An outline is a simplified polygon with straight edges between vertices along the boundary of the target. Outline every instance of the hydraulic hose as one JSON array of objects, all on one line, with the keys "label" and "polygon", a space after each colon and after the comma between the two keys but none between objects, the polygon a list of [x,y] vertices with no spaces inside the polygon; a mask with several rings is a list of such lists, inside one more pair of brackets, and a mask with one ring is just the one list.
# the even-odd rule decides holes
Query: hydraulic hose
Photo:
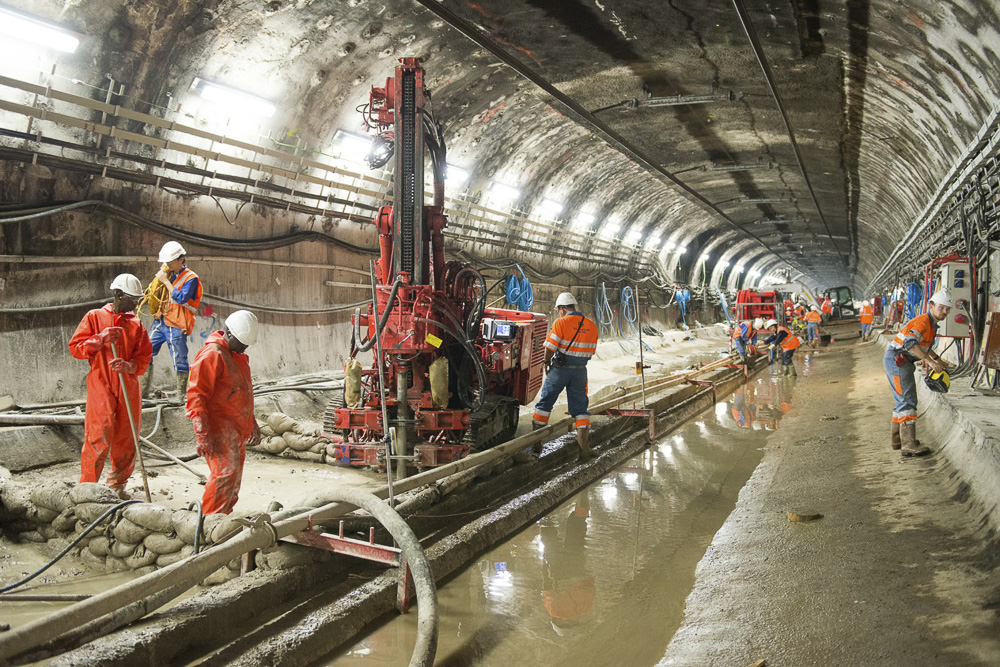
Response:
[{"label": "hydraulic hose", "polygon": [[[402,279],[397,277],[388,296],[387,306],[376,326],[378,333],[380,336],[386,325],[394,306],[396,295],[402,283]],[[361,343],[362,337],[361,338],[360,322],[361,312],[360,307],[355,308],[354,325],[355,340],[357,345],[357,351],[362,352],[366,352],[372,349],[376,342],[376,336],[373,335],[368,341]],[[373,312],[377,312],[377,302],[372,302]]]}]

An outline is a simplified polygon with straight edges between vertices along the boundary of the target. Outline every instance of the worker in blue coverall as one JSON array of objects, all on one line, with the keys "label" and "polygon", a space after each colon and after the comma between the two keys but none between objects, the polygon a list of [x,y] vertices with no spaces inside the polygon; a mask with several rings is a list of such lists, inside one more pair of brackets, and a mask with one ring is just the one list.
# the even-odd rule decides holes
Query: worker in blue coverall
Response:
[{"label": "worker in blue coverall", "polygon": [[[170,295],[160,306],[154,317],[150,335],[154,358],[164,343],[168,346],[174,366],[179,397],[183,401],[187,391],[189,372],[187,337],[192,333],[203,292],[199,277],[185,265],[186,250],[178,243],[170,240],[160,249],[159,260],[164,266],[156,275],[156,280],[169,287]],[[152,376],[151,370],[146,374]]]},{"label": "worker in blue coverall", "polygon": [[752,323],[747,321],[742,322],[738,322],[733,332],[732,339],[733,345],[743,364],[746,365],[748,354],[756,353],[757,331],[763,328],[764,322],[762,318],[755,318]]}]

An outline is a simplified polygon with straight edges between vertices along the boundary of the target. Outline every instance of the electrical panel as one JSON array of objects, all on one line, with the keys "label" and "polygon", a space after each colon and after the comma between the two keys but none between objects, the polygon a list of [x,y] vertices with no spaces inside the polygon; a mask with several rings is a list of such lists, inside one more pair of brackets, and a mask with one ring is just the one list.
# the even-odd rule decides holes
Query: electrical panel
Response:
[{"label": "electrical panel", "polygon": [[955,305],[944,320],[938,324],[938,335],[946,337],[965,338],[970,336],[970,313],[972,294],[972,277],[968,263],[952,262],[940,265],[940,278],[937,289],[944,289],[949,292]]}]

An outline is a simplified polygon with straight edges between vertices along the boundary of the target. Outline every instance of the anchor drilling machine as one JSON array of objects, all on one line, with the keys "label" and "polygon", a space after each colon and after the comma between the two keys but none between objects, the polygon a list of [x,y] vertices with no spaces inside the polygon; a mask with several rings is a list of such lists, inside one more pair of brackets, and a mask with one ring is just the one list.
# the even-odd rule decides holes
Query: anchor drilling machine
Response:
[{"label": "anchor drilling machine", "polygon": [[[420,470],[453,462],[476,450],[489,448],[512,438],[518,426],[519,406],[531,402],[541,387],[547,321],[543,314],[485,307],[488,291],[484,275],[470,265],[445,259],[443,231],[449,222],[443,212],[446,153],[441,127],[433,117],[420,58],[402,58],[383,88],[372,87],[368,104],[360,108],[367,127],[377,133],[367,160],[375,168],[395,159],[393,205],[381,207],[373,222],[378,229],[380,258],[373,265],[374,300],[364,315],[358,307],[353,316],[352,352],[345,368],[345,392],[331,401],[324,418],[324,429],[335,441],[335,458],[340,463],[384,470],[395,459],[396,476],[405,476],[407,466]],[[424,153],[426,146],[433,172],[433,205],[424,206]],[[357,356],[372,350],[373,363],[364,369]]]}]

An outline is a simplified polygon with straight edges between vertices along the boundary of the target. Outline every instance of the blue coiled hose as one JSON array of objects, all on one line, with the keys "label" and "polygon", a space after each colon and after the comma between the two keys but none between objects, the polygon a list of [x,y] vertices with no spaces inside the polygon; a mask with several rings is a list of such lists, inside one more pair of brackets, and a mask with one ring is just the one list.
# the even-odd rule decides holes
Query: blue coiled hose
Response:
[{"label": "blue coiled hose", "polygon": [[911,282],[906,285],[905,290],[906,301],[905,306],[905,320],[907,321],[919,314],[922,308],[923,295],[923,291],[920,285],[915,282]]},{"label": "blue coiled hose", "polygon": [[506,279],[505,286],[506,299],[508,303],[521,311],[529,311],[533,304],[533,291],[530,281],[525,275],[520,266],[516,264],[516,268],[520,275],[520,279],[514,274],[508,275]]},{"label": "blue coiled hose", "polygon": [[686,310],[687,304],[690,302],[691,296],[689,289],[679,289],[675,291],[675,297],[681,312],[683,325],[685,329],[689,328],[686,322]]}]

